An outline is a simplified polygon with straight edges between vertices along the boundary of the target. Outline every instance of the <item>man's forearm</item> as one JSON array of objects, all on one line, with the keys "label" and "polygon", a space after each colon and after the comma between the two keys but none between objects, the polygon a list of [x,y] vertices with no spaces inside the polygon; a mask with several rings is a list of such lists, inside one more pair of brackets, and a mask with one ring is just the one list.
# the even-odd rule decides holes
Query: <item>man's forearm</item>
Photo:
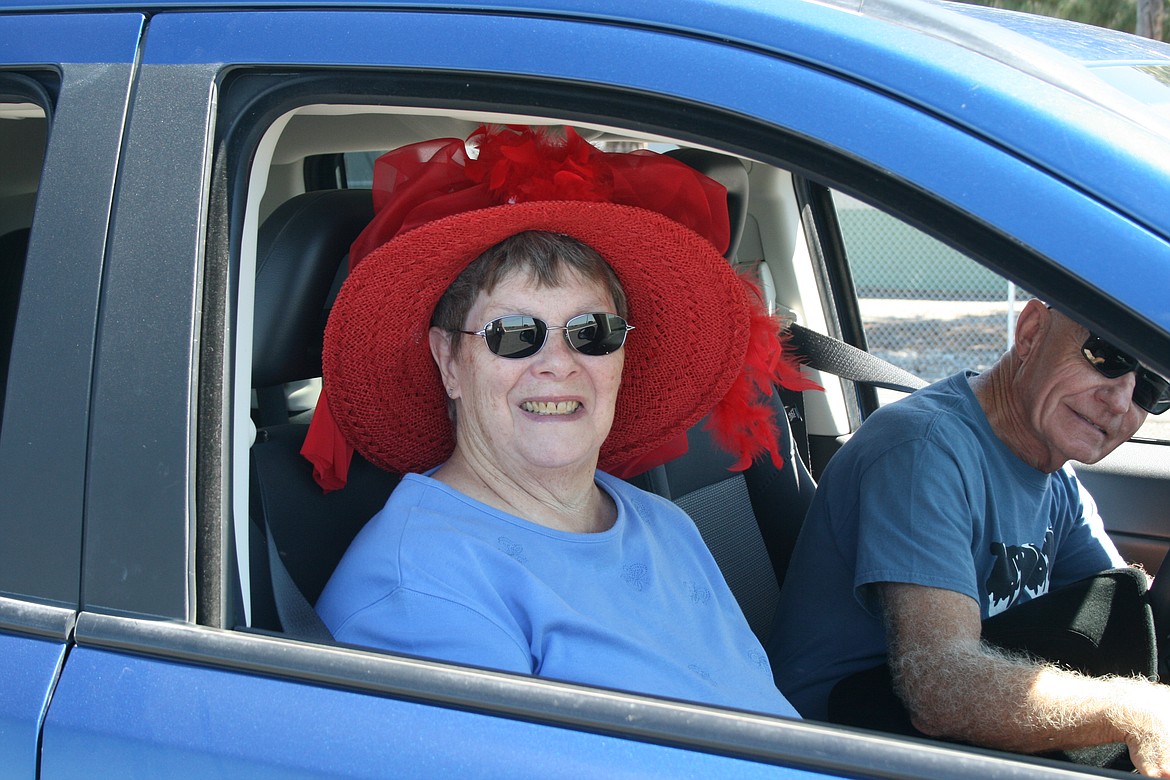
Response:
[{"label": "man's forearm", "polygon": [[1170,687],[1140,679],[1088,677],[983,644],[978,609],[973,600],[956,593],[921,586],[884,583],[880,594],[887,623],[890,665],[896,690],[909,711],[916,727],[924,733],[1017,752],[1039,752],[1126,741],[1136,768],[1152,776],[1170,776]]},{"label": "man's forearm", "polygon": [[891,654],[891,666],[897,691],[910,712],[917,728],[925,733],[1013,751],[1032,753],[1125,741],[1122,723],[1133,719],[1124,708],[1125,699],[1134,697],[1132,686],[1150,685],[1126,680],[1099,680],[1002,652],[979,642],[939,649],[909,649]]}]

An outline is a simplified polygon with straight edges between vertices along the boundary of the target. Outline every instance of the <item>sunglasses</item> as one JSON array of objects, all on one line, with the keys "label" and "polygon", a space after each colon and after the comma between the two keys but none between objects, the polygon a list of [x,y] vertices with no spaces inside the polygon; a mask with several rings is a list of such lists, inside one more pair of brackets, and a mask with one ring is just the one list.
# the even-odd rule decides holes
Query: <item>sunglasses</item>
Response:
[{"label": "sunglasses", "polygon": [[529,357],[540,351],[545,344],[548,331],[562,330],[569,346],[578,353],[591,356],[604,356],[617,351],[623,346],[628,332],[634,329],[624,318],[615,314],[594,312],[581,314],[571,318],[562,326],[552,326],[540,319],[525,315],[509,315],[497,318],[487,323],[478,331],[457,331],[464,334],[483,337],[491,353],[504,358],[517,359]]},{"label": "sunglasses", "polygon": [[1134,403],[1151,414],[1159,415],[1170,408],[1170,382],[1158,375],[1141,366],[1137,360],[1097,336],[1090,334],[1082,347],[1082,353],[1091,365],[1102,375],[1108,378],[1118,378],[1131,371],[1135,372],[1136,380],[1132,396]]}]

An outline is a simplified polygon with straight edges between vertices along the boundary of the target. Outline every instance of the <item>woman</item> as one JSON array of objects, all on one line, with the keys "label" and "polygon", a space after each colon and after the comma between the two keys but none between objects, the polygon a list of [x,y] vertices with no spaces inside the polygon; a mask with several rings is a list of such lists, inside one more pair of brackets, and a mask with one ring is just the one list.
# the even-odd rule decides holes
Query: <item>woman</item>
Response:
[{"label": "woman", "polygon": [[693,524],[676,506],[605,473],[633,474],[677,454],[680,436],[713,408],[721,439],[747,461],[764,449],[779,457],[760,392],[779,379],[797,385],[799,372],[782,354],[775,324],[759,307],[719,253],[727,242],[726,194],[719,185],[672,159],[652,154],[601,154],[570,131],[561,139],[527,130],[482,130],[472,137],[479,155],[472,159],[458,140],[416,145],[384,155],[375,182],[377,216],[353,248],[360,261],[337,299],[325,336],[325,389],[306,449],[324,483],[340,484],[349,444],[386,469],[407,472],[385,507],[358,535],[316,605],[337,640],[464,663],[790,716],[797,714],[775,688],[766,657]]}]

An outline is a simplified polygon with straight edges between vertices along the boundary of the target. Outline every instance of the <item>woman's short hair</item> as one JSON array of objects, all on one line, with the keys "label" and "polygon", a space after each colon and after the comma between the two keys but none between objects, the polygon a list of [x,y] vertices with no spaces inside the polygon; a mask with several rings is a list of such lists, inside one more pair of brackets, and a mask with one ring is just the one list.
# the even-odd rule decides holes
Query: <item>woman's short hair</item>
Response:
[{"label": "woman's short hair", "polygon": [[[563,283],[566,273],[575,273],[583,279],[597,281],[608,291],[614,302],[616,313],[624,317],[628,316],[626,296],[616,275],[607,262],[591,247],[569,236],[543,231],[525,231],[512,236],[491,247],[470,263],[451,284],[437,303],[430,324],[452,333],[483,323],[464,323],[470,309],[480,291],[490,294],[499,283],[512,273],[523,272],[540,287],[556,287]],[[452,351],[457,354],[461,340],[456,338],[452,340]]]}]

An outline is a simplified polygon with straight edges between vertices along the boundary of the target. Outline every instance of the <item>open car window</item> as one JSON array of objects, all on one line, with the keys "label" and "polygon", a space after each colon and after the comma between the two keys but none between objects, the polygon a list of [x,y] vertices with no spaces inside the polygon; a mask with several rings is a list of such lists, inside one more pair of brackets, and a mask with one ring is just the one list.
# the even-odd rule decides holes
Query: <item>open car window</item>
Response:
[{"label": "open car window", "polygon": [[[869,351],[930,383],[962,370],[983,371],[990,367],[1012,344],[1016,314],[1032,294],[937,239],[891,215],[836,191],[833,196]],[[1150,415],[1134,438],[1170,441],[1170,418]],[[878,393],[879,402],[887,403],[903,396],[897,391],[881,389]]]},{"label": "open car window", "polygon": [[[867,268],[873,244],[893,243],[895,254],[956,258],[974,281],[959,291],[979,321],[998,319],[1002,333],[988,326],[977,355],[955,354],[930,380],[966,367],[985,368],[1006,346],[1009,303],[995,310],[1010,287],[982,266],[992,257],[1021,266],[1020,278],[1043,279],[1041,253],[980,221],[956,204],[957,197],[906,181],[935,174],[909,166],[897,174],[864,156],[873,149],[842,150],[855,136],[845,132],[835,146],[795,132],[782,122],[739,122],[714,113],[704,124],[702,110],[680,119],[677,102],[662,97],[663,119],[638,122],[622,111],[633,111],[602,86],[592,91],[587,111],[574,83],[547,85],[539,105],[524,94],[525,80],[475,79],[472,101],[463,79],[388,74],[361,65],[340,74],[307,71],[294,80],[261,67],[237,69],[221,84],[213,184],[224,187],[212,203],[211,222],[224,246],[212,247],[210,267],[227,271],[226,403],[230,510],[222,516],[205,509],[200,521],[209,539],[224,521],[224,626],[254,633],[282,632],[285,623],[278,601],[279,562],[311,607],[357,532],[382,506],[400,476],[359,465],[346,489],[325,493],[312,481],[311,467],[299,453],[306,423],[316,413],[321,335],[331,302],[347,271],[349,244],[371,218],[370,161],[384,150],[431,138],[465,138],[481,124],[571,125],[592,143],[613,148],[696,149],[730,156],[747,172],[751,195],[734,263],[757,278],[769,304],[810,330],[832,335],[841,329],[831,298],[857,296],[871,350],[895,363],[902,346],[879,346],[879,318],[898,321],[904,300],[929,300],[941,283],[890,279],[907,268]],[[799,422],[813,476],[861,419],[850,408],[850,388],[830,374],[810,372],[826,391],[805,394],[788,419]],[[813,225],[806,208],[808,189],[838,189],[865,199],[837,204],[840,232],[855,287],[831,289],[821,260],[835,237]],[[272,263],[283,256],[282,240],[298,251],[325,252],[331,262],[311,283],[324,292],[314,301],[294,301],[295,289],[270,286]],[[374,650],[347,651],[347,665],[369,664],[392,673],[419,660],[442,675],[471,674],[466,668]],[[933,118],[930,126],[964,150],[982,143]],[[874,215],[893,214],[892,238],[873,240]],[[937,357],[954,333],[933,334],[919,351]],[[977,260],[913,231],[910,224],[926,225]],[[304,525],[273,526],[265,518],[308,517]],[[774,594],[784,571],[769,570]],[[894,297],[901,283],[914,297]],[[363,686],[356,672],[344,684]],[[894,300],[883,311],[873,302]],[[927,374],[917,363],[907,370]]]},{"label": "open car window", "polygon": [[[305,514],[305,505],[319,506],[321,520],[301,529],[274,532],[296,542],[297,552],[282,557],[312,604],[356,532],[382,505],[399,479],[358,459],[350,485],[327,495],[308,477],[310,468],[297,447],[319,399],[321,337],[332,300],[348,271],[348,246],[372,216],[370,185],[373,159],[384,150],[436,137],[464,138],[482,124],[560,125],[557,119],[539,115],[521,116],[477,111],[351,109],[360,119],[334,107],[309,104],[285,112],[265,131],[251,171],[249,197],[235,208],[241,219],[237,362],[234,401],[236,440],[233,532],[243,589],[233,623],[269,630],[281,624],[271,582],[272,562],[266,548],[268,534],[256,512]],[[755,278],[775,311],[790,311],[824,329],[823,313],[800,302],[816,299],[818,286],[807,249],[801,246],[792,175],[783,169],[726,156],[750,178],[756,212],[745,216],[735,263]],[[579,122],[571,125],[600,149],[628,151],[641,148],[672,152],[685,144],[668,137]],[[289,252],[304,254],[299,260],[322,266],[312,273],[306,268],[301,280],[317,288],[311,301],[276,268],[290,261]],[[814,397],[808,401],[809,413],[827,418],[839,413],[826,398]],[[290,479],[266,479],[272,459],[280,459]],[[761,611],[756,627],[765,633],[767,616]]]}]

